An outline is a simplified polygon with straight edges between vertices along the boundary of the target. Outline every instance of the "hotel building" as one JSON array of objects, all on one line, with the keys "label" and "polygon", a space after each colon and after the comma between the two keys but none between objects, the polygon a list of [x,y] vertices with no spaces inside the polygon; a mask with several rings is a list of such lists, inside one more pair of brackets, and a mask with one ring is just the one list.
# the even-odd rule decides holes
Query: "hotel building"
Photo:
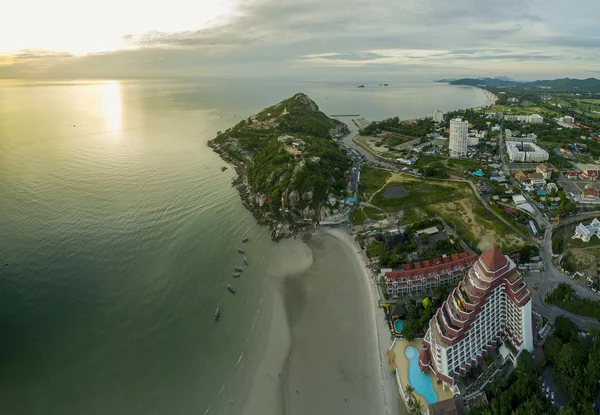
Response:
[{"label": "hotel building", "polygon": [[401,270],[393,270],[389,268],[381,269],[381,273],[385,279],[388,296],[394,298],[418,292],[428,291],[434,289],[438,286],[453,282],[463,277],[477,259],[477,255],[470,255],[466,252],[449,256],[441,257],[431,260],[409,264],[405,264]]},{"label": "hotel building", "polygon": [[461,118],[455,118],[450,121],[449,145],[450,157],[455,158],[467,157],[468,145],[468,121],[464,120]]},{"label": "hotel building", "polygon": [[490,351],[504,341],[510,342],[517,351],[526,350],[533,351],[533,337],[531,295],[515,264],[509,257],[502,254],[499,249],[495,248],[483,253],[436,313],[429,323],[429,328],[423,341],[424,346],[419,357],[419,366],[424,373],[432,371],[447,384],[452,384],[467,373],[482,358]]}]

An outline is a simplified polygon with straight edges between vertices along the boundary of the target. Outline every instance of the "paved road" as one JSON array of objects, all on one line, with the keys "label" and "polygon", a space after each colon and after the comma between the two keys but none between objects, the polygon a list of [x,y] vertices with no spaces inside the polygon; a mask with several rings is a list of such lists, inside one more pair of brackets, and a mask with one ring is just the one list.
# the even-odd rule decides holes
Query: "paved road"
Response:
[{"label": "paved road", "polygon": [[533,310],[552,321],[558,316],[561,315],[569,318],[575,322],[581,330],[587,331],[588,327],[600,328],[600,321],[595,319],[581,316],[568,312],[552,305],[546,304],[544,300],[547,293],[553,286],[562,282],[567,283],[572,286],[580,297],[598,300],[598,296],[585,288],[578,285],[569,278],[560,272],[554,265],[552,261],[552,234],[553,226],[548,226],[545,232],[543,241],[540,248],[540,254],[546,270],[536,276],[526,277],[526,280],[529,285],[536,287],[533,291]]},{"label": "paved road", "polygon": [[[528,283],[535,287],[532,296],[532,305],[534,310],[551,321],[560,315],[567,317],[576,323],[581,330],[587,331],[588,327],[600,328],[600,321],[571,313],[544,302],[545,296],[550,289],[561,282],[565,282],[572,286],[581,297],[599,300],[598,296],[585,288],[576,284],[556,268],[552,261],[552,233],[554,225],[547,220],[534,203],[529,200],[535,211],[535,218],[538,224],[543,224],[545,228],[544,237],[540,246],[540,254],[546,270],[534,276],[526,277]],[[381,167],[396,171],[400,170],[398,166],[383,162],[354,142],[354,138],[358,135],[358,131],[354,131],[345,137],[342,141],[350,147],[365,155],[365,159]],[[498,218],[514,229],[514,226],[503,219],[485,202],[472,182],[468,180],[463,180],[470,183],[479,199],[487,209],[491,211]],[[508,167],[502,145],[504,136],[501,131],[498,145],[505,171],[509,172]],[[588,213],[568,218],[569,221],[582,220],[598,212],[588,212]],[[510,180],[514,184],[514,180],[511,175]],[[524,196],[528,198],[529,194]]]}]

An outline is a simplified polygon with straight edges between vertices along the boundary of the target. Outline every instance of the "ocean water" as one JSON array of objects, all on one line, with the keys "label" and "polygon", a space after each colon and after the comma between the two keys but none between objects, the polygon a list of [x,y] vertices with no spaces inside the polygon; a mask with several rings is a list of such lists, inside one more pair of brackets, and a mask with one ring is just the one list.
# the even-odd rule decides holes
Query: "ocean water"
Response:
[{"label": "ocean water", "polygon": [[[0,262],[10,262],[0,271],[0,414],[179,414],[228,413],[228,403],[248,379],[252,361],[260,355],[259,341],[267,327],[265,313],[270,303],[268,283],[274,276],[271,266],[278,247],[270,241],[266,229],[255,224],[230,183],[235,171],[219,169],[225,164],[205,145],[208,139],[245,117],[298,92],[306,92],[327,114],[352,113],[374,120],[395,115],[405,118],[429,115],[436,109],[446,110],[484,105],[487,97],[478,89],[437,84],[371,85],[359,89],[353,84],[316,82],[246,82],[224,83],[164,81],[0,81]],[[236,248],[246,248],[250,265],[238,280],[230,277],[235,266],[244,266]],[[212,314],[219,305],[222,318],[215,324]],[[225,289],[229,282],[238,288],[234,296]]]}]

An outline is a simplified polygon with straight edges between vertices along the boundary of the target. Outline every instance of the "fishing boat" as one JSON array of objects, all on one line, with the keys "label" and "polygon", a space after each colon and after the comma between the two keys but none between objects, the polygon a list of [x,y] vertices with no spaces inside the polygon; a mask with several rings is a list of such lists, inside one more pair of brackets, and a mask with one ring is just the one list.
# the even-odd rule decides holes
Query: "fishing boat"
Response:
[{"label": "fishing boat", "polygon": [[239,277],[242,275],[239,273],[233,273],[233,277]]},{"label": "fishing boat", "polygon": [[237,252],[241,254],[243,254],[246,252],[242,249],[237,249]]},{"label": "fishing boat", "polygon": [[249,241],[249,238],[245,238],[241,241],[244,243]]},{"label": "fishing boat", "polygon": [[245,265],[249,265],[249,263],[246,257],[244,257],[244,261]]},{"label": "fishing boat", "polygon": [[237,272],[242,272],[243,270],[243,268],[241,267],[236,267],[235,270]]},{"label": "fishing boat", "polygon": [[220,311],[218,306],[214,314],[214,320],[216,321],[218,320],[220,316]]},{"label": "fishing boat", "polygon": [[231,293],[235,294],[236,291],[234,287],[229,284],[228,283],[227,288]]},{"label": "fishing boat", "polygon": [[8,262],[5,262],[1,265],[4,266],[8,266]]}]

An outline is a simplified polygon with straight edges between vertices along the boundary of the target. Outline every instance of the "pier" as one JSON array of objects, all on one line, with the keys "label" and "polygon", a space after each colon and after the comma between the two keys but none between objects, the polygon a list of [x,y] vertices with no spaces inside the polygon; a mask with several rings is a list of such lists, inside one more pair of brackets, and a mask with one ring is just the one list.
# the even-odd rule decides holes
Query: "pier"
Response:
[{"label": "pier", "polygon": [[330,115],[330,117],[358,117],[361,115],[359,114],[337,114],[333,115]]}]

